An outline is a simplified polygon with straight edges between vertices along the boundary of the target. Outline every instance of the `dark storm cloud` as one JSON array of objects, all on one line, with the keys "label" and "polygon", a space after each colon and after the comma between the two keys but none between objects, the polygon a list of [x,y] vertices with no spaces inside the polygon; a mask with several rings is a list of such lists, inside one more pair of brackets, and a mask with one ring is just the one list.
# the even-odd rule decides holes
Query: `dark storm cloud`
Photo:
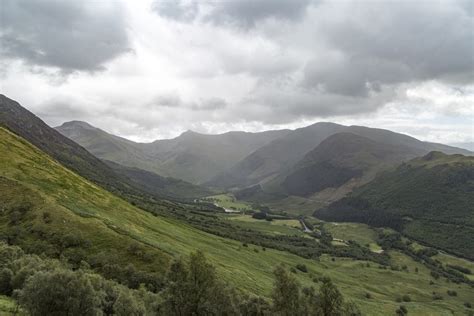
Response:
[{"label": "dark storm cloud", "polygon": [[290,1],[286,0],[232,0],[228,1],[216,1],[215,7],[207,17],[206,15],[206,19],[217,24],[233,24],[249,28],[255,26],[257,22],[266,19],[271,18],[287,20],[300,20],[311,1],[309,0],[294,0]]},{"label": "dark storm cloud", "polygon": [[447,1],[402,1],[400,2],[355,2],[341,6],[328,4],[323,8],[325,15],[315,15],[321,18],[317,24],[319,36],[333,54],[323,60],[317,57],[306,65],[304,85],[332,93],[356,96],[367,96],[369,92],[384,84],[392,84],[428,80],[436,80],[450,83],[465,84],[474,82],[473,36],[474,18],[465,7],[465,2]]},{"label": "dark storm cloud", "polygon": [[170,19],[186,21],[190,21],[194,20],[198,13],[199,9],[198,3],[195,1],[187,1],[177,0],[173,1],[167,0],[158,0],[152,3],[152,10],[156,12],[162,16]]},{"label": "dark storm cloud", "polygon": [[106,62],[130,50],[126,31],[125,22],[121,8],[117,1],[71,1],[49,0],[2,0],[0,6],[1,11],[0,54],[5,57],[24,60],[27,64],[56,67],[64,72],[101,70]]},{"label": "dark storm cloud", "polygon": [[197,16],[201,6],[207,6],[207,12],[203,16],[203,20],[209,22],[219,25],[225,24],[248,28],[254,27],[258,21],[270,18],[289,20],[299,20],[312,0],[233,0],[206,2],[201,2],[197,0],[191,0],[187,1],[179,0],[175,1],[161,0],[156,0],[152,7],[155,12],[164,17],[185,22],[192,22]]}]

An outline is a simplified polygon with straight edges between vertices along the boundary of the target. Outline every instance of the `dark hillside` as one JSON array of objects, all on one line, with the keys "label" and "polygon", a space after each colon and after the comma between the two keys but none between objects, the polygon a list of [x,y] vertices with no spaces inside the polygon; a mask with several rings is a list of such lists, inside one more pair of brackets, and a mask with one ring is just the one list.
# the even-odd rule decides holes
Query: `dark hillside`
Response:
[{"label": "dark hillside", "polygon": [[315,215],[321,219],[333,221],[348,221],[361,222],[376,226],[384,226],[391,227],[404,233],[413,238],[455,254],[474,260],[474,158],[460,155],[448,155],[438,152],[432,152],[422,157],[403,164],[394,171],[384,173],[373,181],[361,187],[348,197],[334,203],[325,209],[317,211]]}]

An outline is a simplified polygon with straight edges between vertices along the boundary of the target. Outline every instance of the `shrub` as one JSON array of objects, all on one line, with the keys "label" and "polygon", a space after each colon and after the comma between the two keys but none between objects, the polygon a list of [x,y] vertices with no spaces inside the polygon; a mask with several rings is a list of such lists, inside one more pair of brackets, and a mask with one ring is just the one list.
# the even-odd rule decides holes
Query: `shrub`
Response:
[{"label": "shrub", "polygon": [[48,272],[38,272],[28,279],[23,289],[21,290],[19,300],[21,305],[33,316],[38,315],[95,315],[100,312],[98,296],[86,275],[79,272],[73,272],[65,270],[56,270]]},{"label": "shrub", "polygon": [[52,222],[52,220],[51,216],[49,212],[43,212],[42,216],[43,220],[44,223],[48,224]]},{"label": "shrub", "polygon": [[305,264],[298,264],[297,263],[296,268],[302,272],[306,273],[308,272],[307,268]]},{"label": "shrub", "polygon": [[467,302],[463,304],[465,305],[464,306],[467,308],[472,308],[472,304],[468,302]]},{"label": "shrub", "polygon": [[447,294],[450,296],[457,296],[457,292],[454,290],[447,290]]},{"label": "shrub", "polygon": [[371,299],[372,297],[372,296],[368,291],[365,295],[365,296],[367,299]]},{"label": "shrub", "polygon": [[438,280],[440,276],[437,272],[433,271],[431,271],[430,274],[435,280]]},{"label": "shrub", "polygon": [[411,297],[408,295],[406,294],[402,296],[402,300],[405,302],[411,302]]},{"label": "shrub", "polygon": [[13,290],[11,282],[13,278],[13,273],[10,269],[6,268],[3,268],[0,272],[0,294],[7,295],[7,296],[11,295],[11,294]]},{"label": "shrub", "polygon": [[408,313],[408,312],[407,308],[403,305],[402,305],[396,310],[396,314],[401,316],[403,315],[407,315]]},{"label": "shrub", "polygon": [[458,271],[465,274],[471,274],[471,270],[467,268],[457,265],[449,265],[449,264],[446,266],[450,268]]},{"label": "shrub", "polygon": [[432,297],[434,301],[435,300],[442,300],[443,298],[441,294],[434,292],[433,293]]}]

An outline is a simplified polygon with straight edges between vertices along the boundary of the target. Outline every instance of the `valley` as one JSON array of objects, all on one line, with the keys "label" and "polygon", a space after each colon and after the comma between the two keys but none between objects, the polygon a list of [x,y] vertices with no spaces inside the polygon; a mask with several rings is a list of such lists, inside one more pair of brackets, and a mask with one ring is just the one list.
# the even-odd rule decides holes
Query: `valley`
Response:
[{"label": "valley", "polygon": [[[278,175],[251,178],[267,179],[257,184],[247,179],[245,187],[205,185],[171,177],[151,171],[99,159],[34,117],[28,118],[29,125],[18,125],[15,116],[26,117],[24,110],[14,103],[2,101],[0,136],[0,237],[3,242],[20,247],[27,253],[64,261],[70,269],[90,271],[135,291],[144,286],[149,293],[160,295],[166,292],[167,272],[174,262],[199,250],[204,253],[221,279],[240,294],[272,300],[275,268],[281,264],[304,287],[319,287],[324,278],[330,278],[349,302],[353,302],[364,316],[393,314],[402,304],[414,315],[462,315],[470,312],[469,304],[474,296],[473,260],[470,256],[472,210],[473,158],[467,155],[432,152],[425,154],[427,146],[458,152],[465,151],[442,145],[425,144],[387,131],[329,125],[331,129],[350,129],[360,134],[342,133],[330,135],[300,158],[292,157]],[[266,134],[259,146],[280,146],[306,132],[299,131],[289,140],[290,131],[279,131],[268,139]],[[3,295],[0,299],[0,311],[7,315],[14,314],[15,300]],[[80,123],[80,128],[97,132],[93,127]],[[313,127],[318,131],[327,127],[327,123]],[[95,136],[89,136],[88,142],[95,143]],[[125,139],[113,139],[124,146]],[[447,229],[440,230],[438,225],[445,225]]]}]

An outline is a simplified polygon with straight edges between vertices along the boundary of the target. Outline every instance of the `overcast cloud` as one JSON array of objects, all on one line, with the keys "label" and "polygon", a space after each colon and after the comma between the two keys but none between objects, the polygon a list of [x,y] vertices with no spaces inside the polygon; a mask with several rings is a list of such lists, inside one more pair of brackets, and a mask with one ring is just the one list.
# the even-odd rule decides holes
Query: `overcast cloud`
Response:
[{"label": "overcast cloud", "polygon": [[0,4],[0,92],[18,101],[52,125],[75,119],[83,120],[116,134],[141,141],[173,137],[188,129],[209,133],[237,130],[256,131],[275,128],[295,128],[321,120],[386,128],[409,134],[424,140],[443,142],[465,142],[474,140],[474,5],[472,1],[427,0],[423,1],[237,0],[213,1],[185,0],[155,0],[143,1],[107,0],[64,1],[54,0],[2,0]]}]

